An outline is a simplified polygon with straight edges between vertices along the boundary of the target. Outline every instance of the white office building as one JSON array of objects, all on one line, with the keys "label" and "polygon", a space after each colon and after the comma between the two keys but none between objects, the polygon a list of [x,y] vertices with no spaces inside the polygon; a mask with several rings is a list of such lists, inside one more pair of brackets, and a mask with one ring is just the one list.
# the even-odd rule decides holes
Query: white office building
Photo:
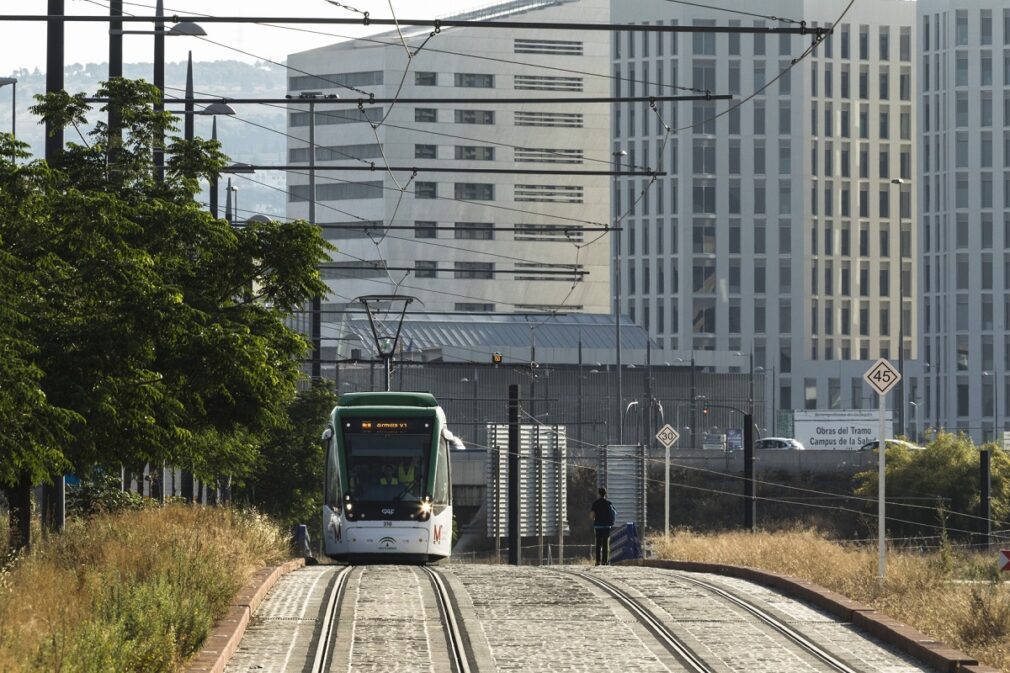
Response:
[{"label": "white office building", "polygon": [[994,430],[1005,428],[1010,412],[1010,393],[1005,369],[1010,362],[1010,254],[1010,88],[1010,11],[1005,2],[966,0],[920,0],[917,4],[917,43],[919,146],[920,165],[918,207],[921,214],[923,374],[922,394],[909,399],[923,414],[925,425],[968,432],[976,441],[993,437]]},{"label": "white office building", "polygon": [[[880,0],[854,4],[827,41],[790,69],[812,41],[810,36],[738,34],[651,34],[627,31],[613,36],[612,67],[621,94],[687,93],[674,86],[732,94],[735,101],[661,104],[658,115],[646,105],[623,104],[614,108],[612,153],[626,151],[628,164],[652,166],[666,173],[629,212],[623,235],[623,312],[648,330],[673,360],[704,352],[753,353],[756,368],[765,372],[767,409],[874,408],[878,402],[862,378],[871,361],[884,356],[898,361],[902,335],[905,361],[916,357],[916,238],[913,234],[916,119],[913,113],[914,2]],[[698,26],[780,26],[799,25],[742,17],[725,11],[657,0],[611,3],[613,22]],[[822,27],[836,22],[845,4],[829,0],[773,0],[746,9]],[[624,178],[618,188],[623,210],[642,192],[644,181]],[[664,123],[676,130],[667,142]],[[767,428],[785,434],[788,427]]]},{"label": "white office building", "polygon": [[[315,219],[338,250],[322,271],[332,293],[323,305],[323,335],[331,335],[344,307],[361,295],[404,294],[419,298],[428,312],[509,312],[542,311],[605,313],[609,312],[609,233],[609,178],[605,175],[467,173],[472,169],[574,171],[609,170],[609,106],[534,102],[503,105],[498,98],[608,97],[609,79],[584,73],[608,72],[610,39],[606,31],[569,32],[480,28],[404,29],[404,38],[413,55],[408,65],[407,52],[396,31],[288,56],[290,96],[316,95],[314,128],[306,105],[292,105],[288,125],[290,162],[308,166],[308,135],[314,133],[316,166]],[[449,18],[549,22],[609,22],[608,0],[513,0]],[[305,169],[289,175],[289,216],[309,217],[309,176]],[[443,99],[448,102],[374,104],[371,100],[397,97]],[[356,172],[324,170],[325,166],[357,166]],[[332,358],[332,347],[323,349],[324,360]],[[388,171],[387,166],[418,170]]]}]

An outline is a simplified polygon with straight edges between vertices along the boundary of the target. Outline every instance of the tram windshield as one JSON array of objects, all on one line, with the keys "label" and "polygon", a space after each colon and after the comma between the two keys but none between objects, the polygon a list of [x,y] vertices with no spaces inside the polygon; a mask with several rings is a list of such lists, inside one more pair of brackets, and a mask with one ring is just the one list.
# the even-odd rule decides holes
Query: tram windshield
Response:
[{"label": "tram windshield", "polygon": [[350,492],[355,499],[366,501],[418,501],[424,496],[425,469],[428,464],[433,437],[433,419],[383,419],[345,419],[343,423],[343,443]]}]

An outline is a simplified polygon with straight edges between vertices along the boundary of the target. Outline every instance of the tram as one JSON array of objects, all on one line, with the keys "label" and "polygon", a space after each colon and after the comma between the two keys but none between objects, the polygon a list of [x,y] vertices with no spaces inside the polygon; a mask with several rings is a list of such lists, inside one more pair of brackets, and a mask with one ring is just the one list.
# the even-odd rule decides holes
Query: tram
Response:
[{"label": "tram", "polygon": [[322,514],[324,554],[336,560],[354,562],[382,561],[433,562],[450,556],[452,538],[451,471],[449,461],[449,449],[456,439],[447,428],[445,414],[432,395],[425,393],[397,392],[364,392],[341,395],[323,434],[326,461],[324,502]]}]

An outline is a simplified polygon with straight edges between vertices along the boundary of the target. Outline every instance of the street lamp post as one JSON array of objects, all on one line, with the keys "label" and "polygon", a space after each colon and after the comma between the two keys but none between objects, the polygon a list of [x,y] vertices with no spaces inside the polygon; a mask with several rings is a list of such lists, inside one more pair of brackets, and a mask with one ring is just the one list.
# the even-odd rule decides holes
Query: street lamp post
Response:
[{"label": "street lamp post", "polygon": [[16,87],[18,80],[12,77],[0,77],[0,88],[7,85],[12,85],[12,101],[11,132],[12,136],[16,137]]},{"label": "street lamp post", "polygon": [[[624,444],[624,420],[622,411],[623,401],[623,390],[621,348],[621,328],[622,260],[622,241],[620,183],[616,174],[614,182],[616,203],[615,214],[615,282],[616,366],[618,407],[618,444]],[[616,161],[619,173],[622,159],[628,156],[627,150],[617,150],[612,155]]]},{"label": "street lamp post", "polygon": [[[160,95],[154,106],[155,113],[164,112],[164,88],[165,52],[164,37],[169,36],[206,36],[206,31],[198,24],[189,22],[177,23],[166,31],[164,21],[164,5],[163,0],[156,1],[154,31],[146,31],[122,30],[122,20],[116,21],[114,17],[122,15],[122,3],[117,1],[110,4],[110,61],[109,68],[110,78],[122,75],[122,35],[154,35],[153,76],[154,84]],[[164,178],[164,140],[163,133],[158,133],[154,140],[153,153],[156,179],[160,183]],[[110,122],[114,121],[110,115]]]}]

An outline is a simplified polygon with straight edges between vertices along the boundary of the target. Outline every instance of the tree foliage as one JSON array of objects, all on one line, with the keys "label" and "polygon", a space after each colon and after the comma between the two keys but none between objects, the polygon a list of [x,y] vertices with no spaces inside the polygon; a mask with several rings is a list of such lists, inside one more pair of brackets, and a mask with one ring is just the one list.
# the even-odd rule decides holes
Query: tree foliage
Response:
[{"label": "tree foliage", "polygon": [[[215,176],[226,162],[216,142],[177,139],[167,143],[165,180],[156,180],[152,152],[161,134],[174,132],[171,115],[152,109],[158,91],[144,82],[117,79],[100,87],[98,97],[110,99],[120,121],[115,129],[98,120],[87,141],[69,144],[51,164],[25,161],[24,148],[8,136],[0,137],[0,376],[0,485],[11,486],[25,469],[38,484],[68,468],[85,472],[94,465],[118,469],[119,464],[165,463],[185,467],[204,477],[246,474],[257,462],[259,445],[286,421],[307,342],[284,323],[293,308],[326,291],[316,269],[330,247],[307,222],[255,223],[239,229],[212,217],[194,202],[200,178]],[[32,111],[64,128],[83,129],[94,113],[82,97],[59,92],[39,99]]]},{"label": "tree foliage", "polygon": [[[938,537],[945,526],[951,537],[964,540],[980,529],[980,472],[979,449],[966,435],[941,432],[936,434],[923,450],[911,450],[900,444],[888,444],[886,451],[886,469],[887,529],[892,535]],[[1010,520],[1010,457],[993,443],[982,447],[991,450],[991,505],[992,519],[997,522]],[[877,498],[878,475],[876,469],[856,474],[856,494],[869,498]]]},{"label": "tree foliage", "polygon": [[300,392],[289,408],[288,422],[274,429],[263,447],[254,472],[246,481],[242,490],[246,497],[255,501],[261,509],[289,526],[307,522],[314,536],[314,527],[310,525],[319,518],[322,504],[322,489],[325,463],[321,435],[330,412],[336,403],[336,396],[325,384],[317,384],[308,389]]}]

